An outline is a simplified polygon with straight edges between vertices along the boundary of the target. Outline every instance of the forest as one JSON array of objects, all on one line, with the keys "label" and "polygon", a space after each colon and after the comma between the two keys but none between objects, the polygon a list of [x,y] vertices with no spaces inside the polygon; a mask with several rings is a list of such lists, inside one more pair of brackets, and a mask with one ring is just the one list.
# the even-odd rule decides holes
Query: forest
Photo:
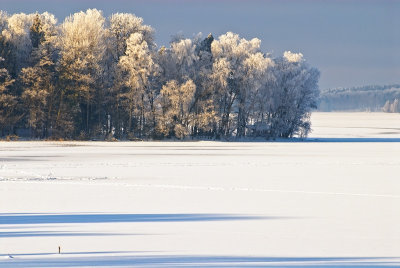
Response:
[{"label": "forest", "polygon": [[400,112],[400,106],[399,102],[400,96],[400,85],[396,84],[391,85],[385,85],[381,86],[375,85],[363,86],[347,88],[335,88],[321,91],[317,110],[326,112],[337,111],[382,112]]},{"label": "forest", "polygon": [[205,37],[200,34],[188,39],[179,34],[172,37],[168,46],[158,46],[155,42],[155,30],[150,26],[144,24],[142,18],[126,13],[117,13],[105,18],[102,12],[95,8],[69,15],[61,24],[51,13],[9,14],[0,10],[0,136],[17,135],[33,139],[122,140],[175,139],[239,139],[247,137],[262,137],[267,139],[301,137],[306,137],[311,129],[310,116],[312,109],[316,108],[319,95],[319,70],[309,65],[301,53],[284,52],[282,56],[276,57],[261,50],[261,41],[256,38],[247,40],[230,31],[216,38],[211,34]]}]

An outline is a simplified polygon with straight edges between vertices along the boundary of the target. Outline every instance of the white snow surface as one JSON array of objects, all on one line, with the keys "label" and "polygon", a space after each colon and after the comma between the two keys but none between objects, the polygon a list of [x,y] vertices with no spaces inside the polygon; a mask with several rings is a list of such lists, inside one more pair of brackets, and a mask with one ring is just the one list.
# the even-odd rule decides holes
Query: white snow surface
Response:
[{"label": "white snow surface", "polygon": [[91,142],[0,142],[0,267],[263,267],[268,266],[309,267],[400,266],[400,115],[379,113],[314,113],[312,119],[314,131],[307,140],[291,142]]}]

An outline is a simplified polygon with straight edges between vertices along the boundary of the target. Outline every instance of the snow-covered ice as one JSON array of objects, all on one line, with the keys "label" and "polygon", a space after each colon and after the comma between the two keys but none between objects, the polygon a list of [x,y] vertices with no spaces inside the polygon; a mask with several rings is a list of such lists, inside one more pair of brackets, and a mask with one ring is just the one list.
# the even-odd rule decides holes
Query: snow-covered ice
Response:
[{"label": "snow-covered ice", "polygon": [[375,267],[400,266],[400,115],[379,113],[314,113],[312,119],[314,131],[307,140],[295,142],[43,142],[0,142],[0,267],[198,267],[311,266],[350,267],[362,265]]}]

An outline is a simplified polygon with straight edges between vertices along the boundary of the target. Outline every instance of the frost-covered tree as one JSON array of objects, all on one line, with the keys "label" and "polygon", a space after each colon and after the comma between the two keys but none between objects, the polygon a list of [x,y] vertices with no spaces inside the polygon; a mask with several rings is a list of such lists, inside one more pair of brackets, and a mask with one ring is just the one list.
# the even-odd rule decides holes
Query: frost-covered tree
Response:
[{"label": "frost-covered tree", "polygon": [[[158,48],[154,41],[154,30],[133,14],[119,13],[111,15],[106,21],[101,11],[91,9],[70,15],[60,26],[52,14],[8,14],[0,10],[0,55],[2,59],[0,109],[2,133],[13,131],[18,128],[30,128],[34,137],[86,138],[113,137],[121,138],[188,137],[228,137],[262,136],[267,138],[305,136],[310,129],[309,116],[318,96],[318,70],[309,66],[301,53],[285,52],[283,56],[275,59],[261,51],[259,38],[247,40],[229,32],[216,39],[210,34],[204,38],[199,34],[190,39],[180,34],[173,37],[169,47]],[[399,104],[389,102],[386,110],[394,110]],[[394,92],[390,98],[386,98],[380,106],[388,99],[399,98]]]},{"label": "frost-covered tree", "polygon": [[310,67],[305,61],[301,53],[292,53],[289,51],[284,53],[283,57],[275,59],[275,65],[273,68],[274,79],[267,84],[265,89],[270,91],[270,96],[269,107],[267,115],[269,126],[269,136],[286,138],[296,136],[307,136],[311,126],[309,119],[311,110],[316,107],[319,93],[318,85],[319,71],[315,68]]},{"label": "frost-covered tree", "polygon": [[211,34],[206,39],[201,39],[201,33],[192,40],[185,38],[181,35],[174,37],[170,44],[170,48],[162,47],[156,57],[156,61],[160,67],[159,84],[163,85],[173,80],[180,84],[183,84],[190,80],[195,84],[196,88],[194,95],[188,110],[191,115],[191,121],[189,133],[194,136],[199,135],[209,135],[214,126],[216,119],[215,107],[212,96],[211,78],[212,68],[212,63],[211,44],[214,39]]},{"label": "frost-covered tree", "polygon": [[53,15],[46,13],[42,14],[36,14],[33,24],[30,30],[30,35],[33,47],[30,59],[32,67],[23,68],[20,77],[23,88],[24,89],[21,97],[27,116],[27,124],[32,131],[35,137],[48,137],[50,130],[54,124],[56,100],[56,72],[55,68],[57,55],[56,42],[56,20]]},{"label": "frost-covered tree", "polygon": [[241,137],[246,136],[246,129],[252,104],[251,97],[262,86],[267,69],[272,63],[271,59],[263,55],[260,51],[260,40],[256,38],[250,40],[242,39],[236,34],[230,32],[219,37],[219,39],[213,42],[211,48],[214,61],[213,66],[213,76],[216,100],[218,104],[218,111],[221,117],[219,130],[219,134],[225,136],[230,136],[232,131],[236,130],[236,136]]},{"label": "frost-covered tree", "polygon": [[191,39],[183,39],[178,42],[172,43],[171,46],[172,59],[173,59],[175,67],[175,74],[179,80],[186,80],[193,76],[194,69],[194,65],[198,57],[195,52],[196,47],[193,43]]},{"label": "frost-covered tree", "polygon": [[213,136],[215,131],[218,120],[216,111],[216,107],[213,96],[212,77],[212,73],[213,59],[211,51],[211,45],[214,40],[214,38],[211,33],[204,39],[201,39],[201,35],[195,40],[197,59],[195,62],[195,70],[194,75],[192,78],[196,86],[195,96],[190,111],[195,114],[192,135],[195,136]]},{"label": "frost-covered tree", "polygon": [[11,77],[6,69],[1,67],[3,60],[0,56],[0,130],[2,136],[13,132],[13,128],[19,116],[16,112],[16,108],[18,102],[16,94],[13,92],[12,87],[14,81]]},{"label": "frost-covered tree", "polygon": [[78,12],[68,17],[61,26],[60,44],[61,56],[59,65],[60,81],[60,85],[63,90],[62,95],[63,101],[60,105],[60,109],[66,108],[66,110],[59,111],[59,113],[72,113],[75,123],[75,133],[67,133],[77,135],[76,130],[81,130],[85,137],[96,133],[96,128],[100,127],[101,123],[105,119],[102,113],[102,105],[104,91],[103,84],[104,67],[103,60],[106,49],[105,42],[105,30],[104,26],[105,20],[101,12],[95,9],[90,9],[85,12]]},{"label": "frost-covered tree", "polygon": [[162,87],[157,103],[158,107],[158,132],[167,137],[176,137],[181,139],[189,135],[194,115],[189,110],[192,103],[196,87],[192,80],[189,80],[184,83],[180,84],[176,80],[172,80]]},{"label": "frost-covered tree", "polygon": [[31,43],[33,48],[38,48],[41,43],[43,42],[44,38],[44,32],[42,28],[43,26],[39,14],[36,14],[32,25],[30,28],[30,33]]},{"label": "frost-covered tree", "polygon": [[400,103],[399,99],[395,99],[392,104],[391,111],[395,113],[399,113],[400,111]]},{"label": "frost-covered tree", "polygon": [[42,87],[43,82],[41,75],[47,75],[46,73],[40,72],[40,69],[30,67],[26,68],[23,68],[21,72],[21,79],[25,88],[25,89],[22,95],[22,101],[26,110],[27,114],[27,121],[28,125],[33,132],[33,137],[44,137],[45,128],[46,120],[46,109],[47,99],[49,94],[46,87]]},{"label": "frost-covered tree", "polygon": [[14,78],[16,78],[20,70],[24,67],[28,66],[29,62],[30,55],[32,48],[32,44],[30,38],[30,29],[33,23],[34,14],[18,13],[8,17],[7,20],[7,25],[1,33],[13,49],[13,53],[11,53],[7,56],[5,58],[8,65],[7,68],[10,74]]},{"label": "frost-covered tree", "polygon": [[107,113],[110,117],[110,123],[107,132],[110,133],[114,130],[115,132],[115,136],[119,138],[122,137],[122,130],[127,128],[125,123],[128,119],[125,111],[123,108],[122,97],[127,90],[125,78],[126,78],[126,74],[119,64],[121,56],[124,56],[127,50],[127,42],[131,35],[136,33],[141,35],[141,37],[150,51],[155,48],[154,39],[154,30],[149,26],[143,24],[143,19],[132,14],[126,13],[117,13],[110,16],[108,20],[107,37],[106,69],[107,85],[108,88],[106,97],[107,101]]},{"label": "frost-covered tree", "polygon": [[389,100],[387,101],[386,102],[382,109],[383,112],[392,113],[396,113],[400,112],[400,103],[399,99],[396,98],[393,102]]},{"label": "frost-covered tree", "polygon": [[148,44],[144,39],[143,33],[133,33],[127,41],[127,47],[125,55],[120,58],[119,66],[126,75],[122,76],[125,80],[126,92],[121,92],[117,97],[121,99],[124,106],[125,110],[129,115],[128,119],[127,128],[128,132],[136,131],[141,138],[144,134],[146,122],[152,110],[153,98],[153,92],[150,86],[150,76],[154,73],[155,68],[150,49]]},{"label": "frost-covered tree", "polygon": [[390,105],[391,107],[391,102],[388,100],[387,100],[382,108],[383,112],[390,112],[390,107],[391,109]]},{"label": "frost-covered tree", "polygon": [[153,48],[154,44],[154,30],[149,26],[143,24],[143,19],[132,14],[126,13],[115,13],[117,14],[112,14],[108,20],[108,32],[110,51],[114,58],[115,62],[118,62],[120,57],[124,55],[126,51],[127,47],[127,41],[133,33],[138,33],[142,35],[142,39],[147,43],[150,48]]},{"label": "frost-covered tree", "polygon": [[7,28],[8,24],[8,17],[9,17],[7,13],[7,12],[0,10],[0,33],[1,33]]},{"label": "frost-covered tree", "polygon": [[162,79],[161,83],[164,84],[168,81],[175,80],[181,83],[193,78],[195,74],[195,63],[198,59],[196,52],[196,46],[191,39],[177,39],[171,43],[170,48],[162,47],[160,49],[157,56],[157,62],[160,68]]},{"label": "frost-covered tree", "polygon": [[16,49],[11,42],[8,27],[8,21],[9,17],[7,13],[2,11],[0,11],[0,57],[4,59],[3,60],[1,64],[8,70],[14,70],[14,75],[16,72],[16,58],[15,54],[17,53]]}]

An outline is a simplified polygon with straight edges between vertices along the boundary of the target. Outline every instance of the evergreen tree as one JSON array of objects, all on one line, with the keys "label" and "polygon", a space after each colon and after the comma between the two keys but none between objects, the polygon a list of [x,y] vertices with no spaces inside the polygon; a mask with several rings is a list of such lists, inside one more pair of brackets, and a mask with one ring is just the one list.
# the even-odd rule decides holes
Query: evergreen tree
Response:
[{"label": "evergreen tree", "polygon": [[30,28],[30,37],[33,49],[37,49],[39,46],[44,40],[44,32],[42,28],[42,23],[40,17],[38,13],[36,13],[32,26]]},{"label": "evergreen tree", "polygon": [[15,124],[18,120],[20,116],[16,113],[16,109],[18,101],[17,97],[13,91],[12,86],[15,80],[12,79],[8,72],[6,68],[1,68],[4,59],[0,57],[0,126],[1,136],[4,136],[6,134],[13,134]]},{"label": "evergreen tree", "polygon": [[36,14],[31,30],[30,36],[32,40],[33,48],[30,59],[32,67],[23,68],[20,77],[24,90],[21,97],[22,102],[26,111],[26,122],[35,137],[49,137],[51,130],[55,124],[56,94],[56,70],[55,70],[57,54],[55,46],[56,31],[55,26],[56,20],[50,15],[45,13],[41,15]]}]

